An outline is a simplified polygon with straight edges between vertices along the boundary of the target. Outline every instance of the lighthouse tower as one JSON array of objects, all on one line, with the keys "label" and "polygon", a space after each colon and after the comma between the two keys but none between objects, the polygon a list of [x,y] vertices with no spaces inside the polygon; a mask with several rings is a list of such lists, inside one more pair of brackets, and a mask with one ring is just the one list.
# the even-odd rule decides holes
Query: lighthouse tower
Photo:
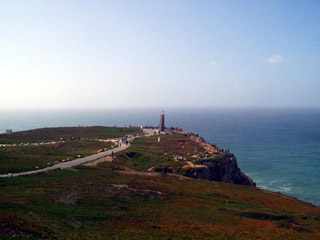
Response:
[{"label": "lighthouse tower", "polygon": [[159,131],[164,131],[165,129],[165,123],[164,112],[163,110],[160,118]]}]

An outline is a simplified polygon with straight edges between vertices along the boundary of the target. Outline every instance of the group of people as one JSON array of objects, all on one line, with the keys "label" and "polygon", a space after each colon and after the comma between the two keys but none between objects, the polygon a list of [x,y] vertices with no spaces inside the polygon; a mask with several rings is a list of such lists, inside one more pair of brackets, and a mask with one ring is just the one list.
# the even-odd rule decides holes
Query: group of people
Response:
[{"label": "group of people", "polygon": [[220,152],[223,153],[229,153],[230,152],[229,149],[223,150],[225,149],[221,149]]}]

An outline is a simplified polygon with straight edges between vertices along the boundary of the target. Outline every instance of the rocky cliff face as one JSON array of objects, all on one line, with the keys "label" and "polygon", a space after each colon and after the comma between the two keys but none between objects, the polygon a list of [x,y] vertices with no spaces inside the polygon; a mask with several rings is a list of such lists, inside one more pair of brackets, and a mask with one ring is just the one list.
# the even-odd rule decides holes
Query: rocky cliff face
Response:
[{"label": "rocky cliff face", "polygon": [[187,171],[187,176],[197,179],[202,179],[215,181],[231,183],[236,184],[252,186],[256,186],[255,182],[249,177],[243,173],[241,171],[238,166],[236,157],[232,154],[228,155],[223,158],[224,159],[207,161],[203,162],[204,167],[198,168],[192,168]]}]

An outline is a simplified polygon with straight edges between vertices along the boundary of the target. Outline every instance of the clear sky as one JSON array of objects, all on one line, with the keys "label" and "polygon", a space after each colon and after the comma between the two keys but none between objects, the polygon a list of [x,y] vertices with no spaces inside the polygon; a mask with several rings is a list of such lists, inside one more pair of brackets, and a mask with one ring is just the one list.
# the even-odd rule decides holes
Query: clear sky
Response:
[{"label": "clear sky", "polygon": [[46,1],[0,0],[0,109],[57,108],[75,108],[180,107],[320,107],[320,1],[244,1],[207,1],[201,0],[185,1],[149,1],[135,0],[121,1],[67,0]]}]

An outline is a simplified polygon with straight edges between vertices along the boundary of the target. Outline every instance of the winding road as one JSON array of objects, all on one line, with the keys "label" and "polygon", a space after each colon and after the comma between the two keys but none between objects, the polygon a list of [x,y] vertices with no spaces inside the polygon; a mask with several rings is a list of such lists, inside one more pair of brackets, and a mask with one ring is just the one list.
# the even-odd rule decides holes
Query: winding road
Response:
[{"label": "winding road", "polygon": [[[16,173],[12,173],[12,177],[35,174],[48,171],[51,170],[59,169],[63,169],[72,167],[91,161],[110,155],[111,155],[113,151],[114,153],[125,150],[126,149],[130,146],[130,143],[126,144],[123,144],[119,147],[113,148],[113,149],[102,152],[92,155],[86,157],[80,158],[67,162],[60,163],[52,166],[41,169],[24,172]],[[0,177],[6,177],[9,175],[7,174],[1,174]]]},{"label": "winding road", "polygon": [[[64,169],[76,166],[91,161],[107,156],[108,156],[112,154],[112,152],[116,153],[124,150],[130,147],[130,141],[131,143],[136,137],[132,137],[128,139],[129,143],[127,144],[121,144],[121,146],[109,150],[85,157],[76,159],[71,161],[61,163],[48,167],[41,169],[23,172],[17,173],[13,173],[8,176],[8,174],[0,174],[0,177],[14,177],[26,175],[37,174],[39,173],[57,169]],[[153,136],[154,134],[154,130],[152,129],[143,129],[145,136]]]}]

